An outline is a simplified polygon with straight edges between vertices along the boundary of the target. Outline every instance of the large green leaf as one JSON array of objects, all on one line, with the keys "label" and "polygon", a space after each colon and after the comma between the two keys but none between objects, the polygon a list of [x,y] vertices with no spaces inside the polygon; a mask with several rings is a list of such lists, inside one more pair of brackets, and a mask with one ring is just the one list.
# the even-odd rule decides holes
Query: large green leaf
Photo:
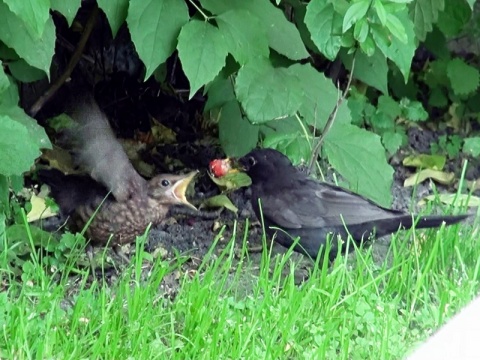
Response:
[{"label": "large green leaf", "polygon": [[418,39],[422,41],[425,40],[427,33],[431,31],[433,27],[433,24],[437,22],[439,13],[441,11],[443,11],[445,4],[445,0],[416,0],[411,3],[410,9],[411,17],[413,20],[415,27],[415,33]]},{"label": "large green leaf", "polygon": [[263,26],[264,30],[268,35],[269,46],[279,53],[293,60],[299,60],[308,57],[309,55],[302,41],[299,33],[296,27],[286,19],[282,11],[276,7],[268,0],[231,0],[227,1],[221,0],[201,0],[202,6],[214,14],[219,15],[231,10],[235,10],[242,9],[250,13],[251,15],[259,18]]},{"label": "large green leaf", "polygon": [[404,29],[404,33],[407,39],[407,43],[403,43],[398,37],[389,37],[391,41],[389,45],[381,39],[380,30],[377,32],[375,26],[372,30],[372,33],[377,46],[378,46],[385,56],[386,56],[396,64],[400,70],[404,78],[405,82],[408,82],[412,60],[416,49],[415,37],[413,25],[406,10],[396,14],[403,24]]},{"label": "large green leaf", "polygon": [[30,140],[29,134],[27,129],[24,125],[5,115],[0,115],[0,174],[7,176],[16,175],[20,175],[29,169],[32,165],[37,157],[41,154],[38,147],[34,142]]},{"label": "large green leaf", "polygon": [[42,70],[49,75],[50,66],[54,52],[55,40],[55,28],[51,17],[48,18],[45,24],[43,32],[40,37],[34,37],[28,30],[24,22],[13,13],[9,9],[6,4],[0,1],[0,39],[8,46],[16,51],[16,53],[31,65]]},{"label": "large green leaf", "polygon": [[[69,26],[71,26],[81,5],[81,0],[51,0],[51,8],[61,13],[66,19]],[[113,4],[116,1],[112,1]],[[106,1],[104,0],[98,0],[101,1]]]},{"label": "large green leaf", "polygon": [[240,156],[244,155],[255,147],[258,141],[258,133],[259,129],[258,125],[253,125],[246,119],[242,115],[240,107],[237,101],[230,101],[223,105],[220,115],[219,124],[219,139],[223,149],[227,156]]},{"label": "large green leaf", "polygon": [[241,68],[238,73],[235,86],[237,97],[250,120],[255,123],[263,123],[278,118],[283,118],[293,114],[300,108],[303,98],[303,87],[297,76],[288,68],[274,68],[268,59],[258,57],[255,61],[251,61]]},{"label": "large green leaf", "polygon": [[0,95],[0,114],[20,124],[27,131],[28,135],[23,141],[27,141],[38,148],[51,148],[51,144],[49,139],[45,132],[44,128],[37,124],[36,120],[27,115],[18,105],[19,100],[17,87],[11,83],[9,87]]},{"label": "large green leaf", "polygon": [[[307,124],[312,125],[320,130],[324,127],[329,116],[341,95],[340,90],[335,87],[331,80],[327,78],[321,73],[308,64],[307,65],[295,64],[288,69],[300,79],[303,89],[303,99],[299,111]],[[335,123],[351,123],[350,113],[348,109],[347,101],[344,101],[338,110],[335,119]]]},{"label": "large green leaf", "polygon": [[114,37],[115,37],[118,31],[121,26],[126,20],[129,6],[129,0],[97,0],[98,5],[104,12],[107,18]]},{"label": "large green leaf", "polygon": [[[373,55],[374,56],[368,56],[362,52],[358,51],[356,53],[354,74],[353,76],[371,86],[372,86],[381,91],[385,94],[388,93],[387,79],[388,73],[388,67],[387,60],[383,53],[377,49]],[[351,71],[352,60],[352,56],[341,51],[341,57],[347,69]]]},{"label": "large green leaf", "polygon": [[268,57],[269,54],[268,39],[266,32],[259,18],[245,10],[239,9],[225,12],[217,17],[217,24],[225,39],[229,51],[240,65],[243,65],[251,59],[259,56]]},{"label": "large green leaf", "polygon": [[45,29],[49,16],[50,0],[21,1],[15,0],[2,0],[5,5],[7,5],[11,12],[13,12],[23,24],[31,37],[40,39]]},{"label": "large green leaf", "polygon": [[314,43],[322,53],[324,55],[329,59],[333,61],[336,57],[341,47],[342,41],[341,35],[342,33],[342,17],[334,10],[334,6],[326,0],[313,0],[308,4],[305,19],[305,23],[311,34]]},{"label": "large green leaf", "polygon": [[458,95],[466,95],[472,93],[477,90],[480,82],[480,74],[478,69],[465,63],[462,59],[457,58],[450,60],[447,66],[447,74],[451,84],[453,91]]},{"label": "large green leaf", "polygon": [[188,22],[189,16],[187,6],[183,0],[130,0],[127,18],[127,22],[134,44],[139,55],[146,67],[146,79],[150,76],[160,64],[164,62],[174,51],[180,30],[184,24]]},{"label": "large green leaf", "polygon": [[332,128],[325,138],[324,149],[327,155],[329,163],[349,182],[351,190],[367,197],[384,206],[390,206],[392,199],[391,190],[391,186],[393,179],[393,169],[387,162],[384,149],[379,136],[350,124],[340,124]]},{"label": "large green leaf", "polygon": [[178,40],[178,47],[179,57],[182,63],[182,67],[190,83],[190,97],[192,97],[199,88],[215,78],[225,64],[225,60],[228,50],[225,40],[219,29],[204,21],[192,20],[182,28]]}]

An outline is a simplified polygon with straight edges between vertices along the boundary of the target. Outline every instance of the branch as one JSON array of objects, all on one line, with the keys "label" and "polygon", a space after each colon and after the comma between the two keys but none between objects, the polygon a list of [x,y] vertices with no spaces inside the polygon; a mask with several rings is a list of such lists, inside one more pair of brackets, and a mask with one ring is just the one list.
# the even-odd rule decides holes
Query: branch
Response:
[{"label": "branch", "polygon": [[51,86],[32,106],[29,111],[30,116],[34,117],[42,108],[55,94],[59,89],[68,79],[82,56],[84,48],[91,33],[95,24],[97,18],[98,12],[98,7],[99,6],[95,5],[91,12],[84,29],[83,33],[71,58],[64,72]]},{"label": "branch", "polygon": [[331,128],[336,118],[338,110],[341,105],[346,98],[350,88],[355,66],[355,62],[356,56],[354,55],[353,57],[350,75],[348,79],[347,85],[341,96],[337,101],[334,108],[330,114],[321,135],[318,140],[314,147],[307,171],[307,174],[310,174],[312,172],[316,159],[318,158],[321,146],[327,134]]}]

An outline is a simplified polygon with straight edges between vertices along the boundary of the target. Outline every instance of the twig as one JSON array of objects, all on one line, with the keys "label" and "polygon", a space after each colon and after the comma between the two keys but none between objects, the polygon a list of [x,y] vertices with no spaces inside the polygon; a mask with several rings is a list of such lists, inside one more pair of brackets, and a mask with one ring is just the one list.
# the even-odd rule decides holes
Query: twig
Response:
[{"label": "twig", "polygon": [[81,58],[86,44],[89,37],[92,31],[96,21],[98,13],[98,6],[96,5],[92,10],[85,26],[84,31],[70,60],[65,71],[51,86],[32,106],[30,109],[29,114],[33,117],[41,110],[45,103],[49,101],[59,89],[67,80],[70,76],[73,70]]},{"label": "twig", "polygon": [[321,146],[327,134],[331,128],[336,118],[337,113],[339,108],[345,99],[348,93],[350,88],[355,66],[355,60],[356,56],[354,55],[353,57],[351,69],[349,78],[346,87],[341,96],[337,101],[334,108],[330,114],[323,130],[317,142],[314,147],[307,171],[308,175],[312,172],[315,162],[318,157]]}]

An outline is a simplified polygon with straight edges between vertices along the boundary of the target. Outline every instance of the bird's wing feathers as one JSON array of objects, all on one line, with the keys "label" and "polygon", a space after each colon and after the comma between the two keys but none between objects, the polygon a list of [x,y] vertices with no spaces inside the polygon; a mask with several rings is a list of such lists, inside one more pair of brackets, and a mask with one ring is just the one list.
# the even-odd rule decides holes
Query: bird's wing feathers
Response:
[{"label": "bird's wing feathers", "polygon": [[266,194],[261,197],[262,210],[264,214],[268,214],[267,220],[285,228],[295,228],[331,226],[340,226],[344,224],[359,224],[364,222],[398,216],[404,212],[383,208],[369,200],[342,188],[308,179],[303,179],[291,187],[280,196],[276,194]]}]

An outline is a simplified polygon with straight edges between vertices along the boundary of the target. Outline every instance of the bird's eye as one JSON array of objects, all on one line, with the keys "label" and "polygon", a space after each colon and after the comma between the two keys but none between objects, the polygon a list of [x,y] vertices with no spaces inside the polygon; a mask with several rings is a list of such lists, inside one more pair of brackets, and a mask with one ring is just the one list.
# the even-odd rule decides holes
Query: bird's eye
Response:
[{"label": "bird's eye", "polygon": [[161,185],[164,187],[168,187],[170,185],[170,181],[169,181],[165,179],[164,178],[161,182]]},{"label": "bird's eye", "polygon": [[254,166],[256,163],[256,161],[254,157],[249,157],[248,160],[247,160],[250,167]]}]

